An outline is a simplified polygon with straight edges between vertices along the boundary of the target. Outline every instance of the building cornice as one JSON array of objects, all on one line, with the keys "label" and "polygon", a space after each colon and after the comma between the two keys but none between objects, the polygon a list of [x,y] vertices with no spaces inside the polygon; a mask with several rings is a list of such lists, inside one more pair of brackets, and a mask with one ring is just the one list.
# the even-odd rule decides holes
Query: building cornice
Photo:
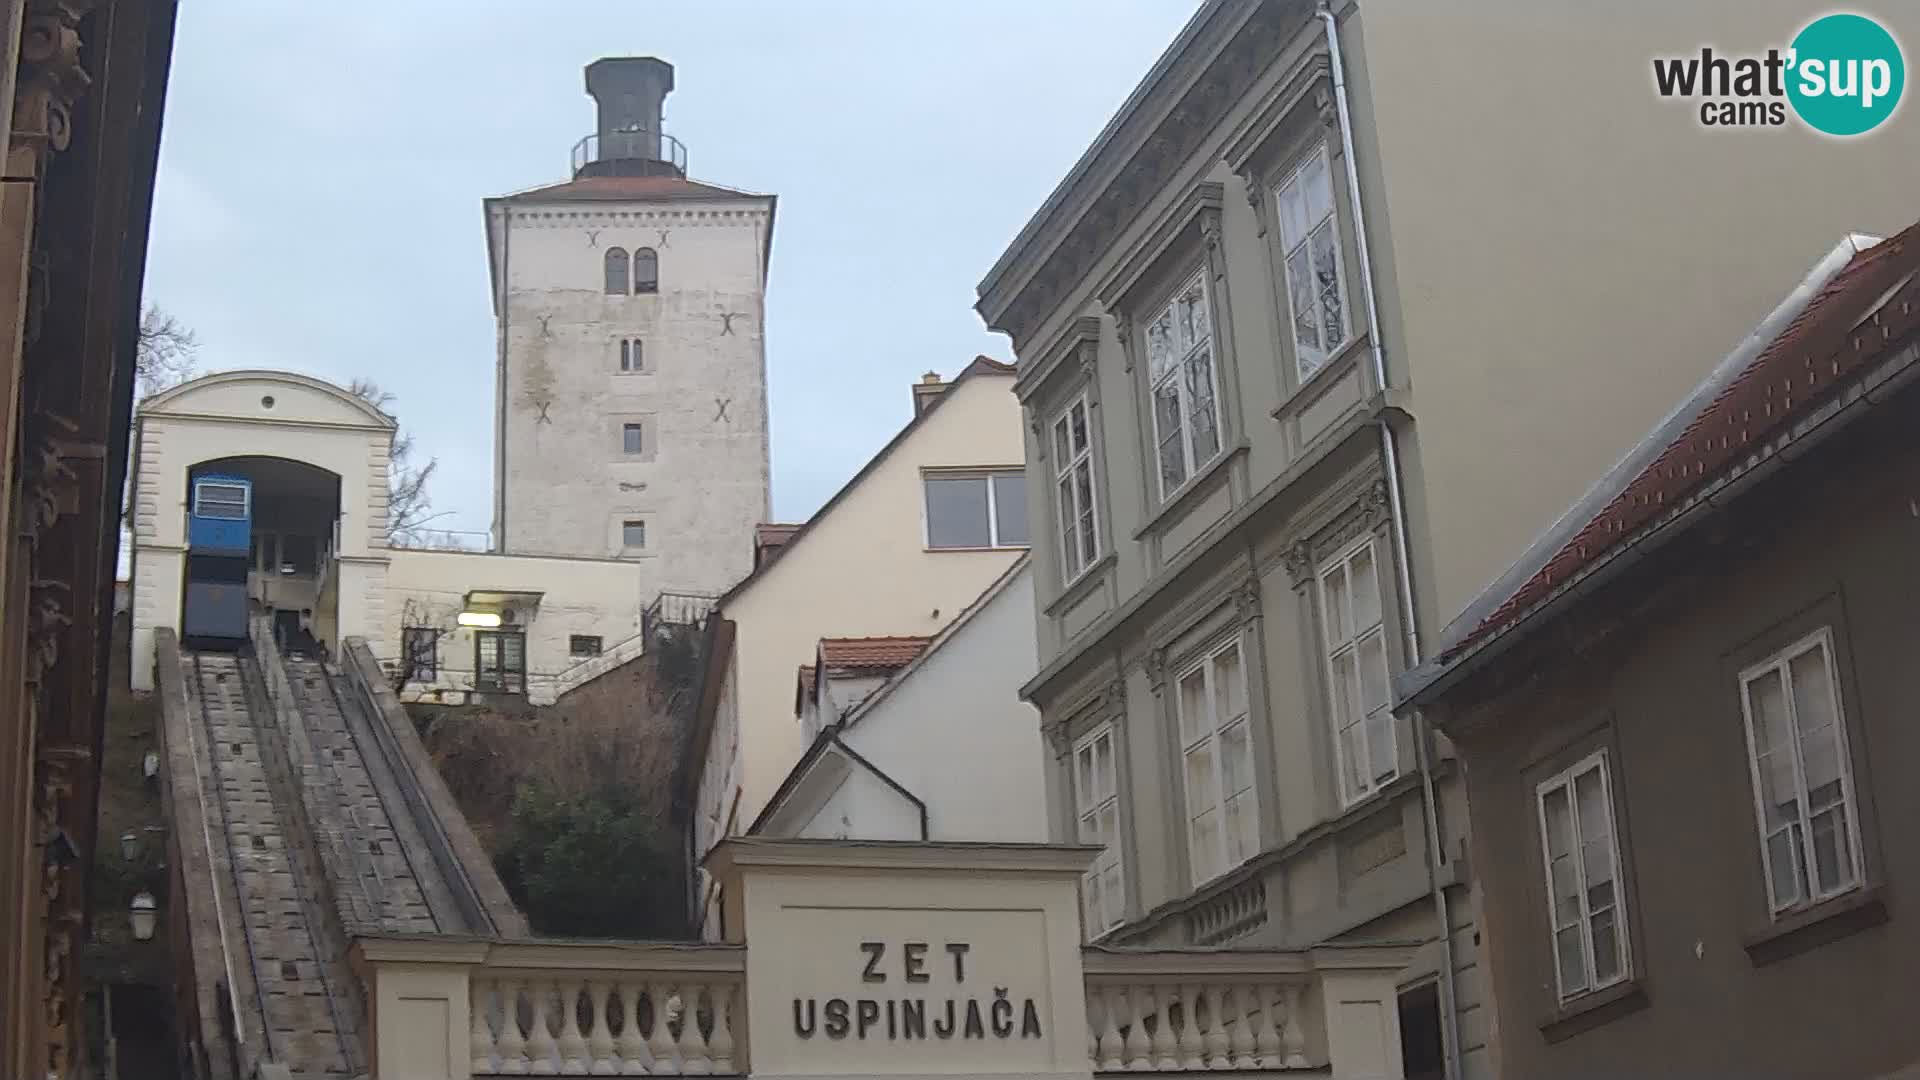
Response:
[{"label": "building cornice", "polygon": [[1081,281],[1147,203],[1159,194],[1268,66],[1296,24],[1306,17],[1304,5],[1276,2],[1241,4],[1214,0],[1203,8],[1053,195],[1047,200],[980,286],[977,308],[990,328],[1011,334],[1017,345],[1029,337],[1068,291]]},{"label": "building cornice", "polygon": [[1095,846],[998,843],[772,839],[733,836],[715,847],[706,857],[707,870],[717,876],[739,869],[857,870],[923,872],[932,870],[1041,873],[1077,876],[1084,873],[1101,849]]}]

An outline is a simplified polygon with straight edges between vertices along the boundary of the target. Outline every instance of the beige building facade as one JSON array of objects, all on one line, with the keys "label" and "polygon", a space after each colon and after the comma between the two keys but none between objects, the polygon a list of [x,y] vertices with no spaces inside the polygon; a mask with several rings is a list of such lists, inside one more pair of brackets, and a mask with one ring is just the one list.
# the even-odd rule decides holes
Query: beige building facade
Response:
[{"label": "beige building facade", "polygon": [[[1026,551],[1020,415],[1011,368],[980,357],[949,383],[922,383],[914,389],[915,416],[840,492],[723,598],[708,626],[712,635],[688,774],[695,789],[694,856],[699,858],[726,837],[745,834],[811,741],[797,713],[796,684],[801,667],[816,663],[821,638],[882,636],[931,637],[962,613]],[[719,932],[716,882],[702,873],[700,908],[710,936]]]},{"label": "beige building facade", "polygon": [[1659,97],[1652,58],[1785,45],[1807,16],[1787,3],[1691,4],[1618,14],[1560,1],[1433,8],[1400,0],[1313,4],[1216,0],[1201,9],[981,284],[980,313],[1014,340],[1027,430],[1040,672],[1026,687],[1050,740],[1054,838],[1100,844],[1109,855],[1093,930],[1102,940],[1244,947],[1387,938],[1428,941],[1400,977],[1408,1075],[1487,1075],[1489,1026],[1464,838],[1467,821],[1453,750],[1416,716],[1394,716],[1390,677],[1423,659],[1422,644],[1639,436],[1845,232],[1893,230],[1912,217],[1920,127],[1903,114],[1867,139],[1831,140],[1799,127],[1708,131],[1695,104]]}]

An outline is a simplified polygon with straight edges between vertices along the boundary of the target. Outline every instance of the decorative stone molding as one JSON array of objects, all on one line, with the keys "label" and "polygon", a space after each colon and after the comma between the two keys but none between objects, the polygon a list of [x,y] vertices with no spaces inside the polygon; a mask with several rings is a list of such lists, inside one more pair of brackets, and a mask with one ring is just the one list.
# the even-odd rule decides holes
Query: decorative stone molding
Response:
[{"label": "decorative stone molding", "polygon": [[1314,101],[1320,123],[1329,129],[1337,129],[1339,123],[1337,102],[1330,86],[1324,85],[1315,88]]},{"label": "decorative stone molding", "polygon": [[1257,576],[1250,575],[1234,589],[1232,596],[1238,622],[1244,625],[1258,619],[1262,613],[1260,581]]},{"label": "decorative stone molding", "polygon": [[34,149],[40,157],[67,149],[72,133],[71,109],[92,80],[81,64],[82,41],[77,26],[94,5],[94,0],[29,0],[22,22],[19,61],[13,111],[11,139],[15,146]]},{"label": "decorative stone molding", "polygon": [[1123,310],[1113,310],[1111,314],[1115,325],[1115,332],[1123,357],[1123,370],[1129,373],[1133,370],[1134,362],[1133,326],[1130,316]]},{"label": "decorative stone molding", "polygon": [[1142,667],[1148,678],[1149,684],[1156,692],[1164,685],[1168,672],[1168,655],[1166,647],[1156,647],[1149,652],[1142,662]]},{"label": "decorative stone molding", "polygon": [[1291,543],[1282,555],[1282,561],[1286,571],[1293,582],[1297,586],[1304,584],[1312,578],[1316,564],[1312,544],[1304,539],[1298,539]]}]

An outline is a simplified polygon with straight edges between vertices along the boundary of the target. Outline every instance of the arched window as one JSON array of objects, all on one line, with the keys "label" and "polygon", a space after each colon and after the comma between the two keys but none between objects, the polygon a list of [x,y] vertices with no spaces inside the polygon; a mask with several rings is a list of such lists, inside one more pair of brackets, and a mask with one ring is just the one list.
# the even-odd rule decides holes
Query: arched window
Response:
[{"label": "arched window", "polygon": [[633,257],[633,291],[637,294],[657,293],[658,289],[658,261],[655,251],[650,248],[640,248],[635,251]]},{"label": "arched window", "polygon": [[610,295],[626,295],[628,290],[629,259],[625,248],[613,247],[607,250],[604,259],[605,285],[604,292]]}]

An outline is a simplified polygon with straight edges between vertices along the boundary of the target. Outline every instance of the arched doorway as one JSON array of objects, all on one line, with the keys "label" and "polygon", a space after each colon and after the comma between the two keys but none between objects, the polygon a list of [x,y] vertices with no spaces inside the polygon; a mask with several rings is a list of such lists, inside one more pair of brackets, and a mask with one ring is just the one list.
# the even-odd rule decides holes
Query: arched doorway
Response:
[{"label": "arched doorway", "polygon": [[[210,558],[197,563],[190,541],[184,605],[193,603],[195,581],[234,572],[244,576],[248,613],[271,615],[276,636],[289,651],[325,654],[339,638],[341,479],[337,473],[305,462],[275,456],[245,455],[205,460],[188,467],[186,480],[189,511],[193,512],[194,482],[204,477],[239,478],[250,484],[250,540],[244,566],[223,572]],[[183,610],[182,627],[191,627],[195,621]]]}]

